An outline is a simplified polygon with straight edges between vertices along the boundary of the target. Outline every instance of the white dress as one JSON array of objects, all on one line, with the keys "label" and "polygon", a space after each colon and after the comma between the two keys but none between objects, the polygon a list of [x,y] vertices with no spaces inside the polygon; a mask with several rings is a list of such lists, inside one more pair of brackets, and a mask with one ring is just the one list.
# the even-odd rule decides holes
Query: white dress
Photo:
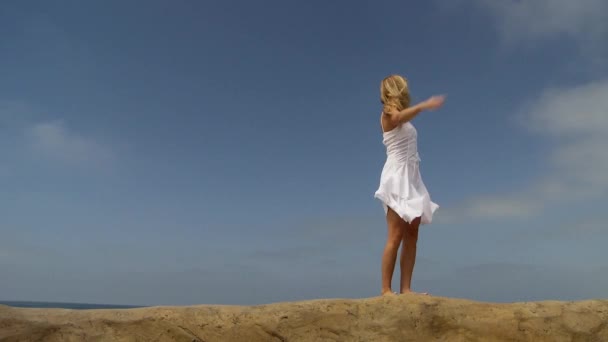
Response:
[{"label": "white dress", "polygon": [[383,132],[383,140],[387,153],[387,158],[382,171],[379,188],[375,193],[374,197],[380,200],[386,213],[389,207],[406,221],[411,223],[416,217],[421,217],[421,224],[431,223],[433,214],[439,207],[436,203],[433,203],[420,175],[419,166],[420,159],[417,148],[417,132],[412,123],[408,122],[398,126],[391,131]]}]

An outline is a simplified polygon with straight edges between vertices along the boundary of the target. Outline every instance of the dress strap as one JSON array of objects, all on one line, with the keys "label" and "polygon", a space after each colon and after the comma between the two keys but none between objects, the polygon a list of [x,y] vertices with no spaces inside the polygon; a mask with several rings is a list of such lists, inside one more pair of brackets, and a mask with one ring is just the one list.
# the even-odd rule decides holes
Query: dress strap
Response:
[{"label": "dress strap", "polygon": [[384,115],[384,112],[382,112],[380,118],[380,125],[382,133],[386,133],[385,132],[383,125],[382,119]]}]

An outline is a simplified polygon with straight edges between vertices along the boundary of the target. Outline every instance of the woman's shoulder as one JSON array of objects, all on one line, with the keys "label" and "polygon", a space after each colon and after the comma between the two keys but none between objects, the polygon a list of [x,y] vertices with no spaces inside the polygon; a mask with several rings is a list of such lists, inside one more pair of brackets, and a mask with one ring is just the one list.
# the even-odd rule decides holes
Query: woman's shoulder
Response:
[{"label": "woman's shoulder", "polygon": [[395,125],[391,119],[390,120],[390,115],[383,112],[381,115],[380,123],[381,123],[382,132],[385,133],[395,130],[401,126],[400,124]]}]

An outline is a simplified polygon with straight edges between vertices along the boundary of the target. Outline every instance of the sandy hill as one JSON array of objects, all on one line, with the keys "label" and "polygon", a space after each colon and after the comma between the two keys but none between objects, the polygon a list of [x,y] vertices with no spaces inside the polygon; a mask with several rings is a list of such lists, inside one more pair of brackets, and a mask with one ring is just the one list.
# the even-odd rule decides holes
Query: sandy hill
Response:
[{"label": "sandy hill", "polygon": [[224,306],[156,307],[121,310],[100,310],[24,309],[0,306],[0,341],[189,341],[235,341],[244,342],[267,341],[516,341],[608,341],[608,300],[593,300],[573,302],[546,301],[505,304],[477,302],[468,300],[412,295],[361,299],[337,299],[279,303],[259,306]]}]

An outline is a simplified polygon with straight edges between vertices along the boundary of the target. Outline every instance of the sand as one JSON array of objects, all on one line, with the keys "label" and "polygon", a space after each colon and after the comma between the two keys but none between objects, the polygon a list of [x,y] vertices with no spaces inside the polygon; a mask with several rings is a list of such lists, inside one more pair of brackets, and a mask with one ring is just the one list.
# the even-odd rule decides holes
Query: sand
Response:
[{"label": "sand", "polygon": [[209,305],[182,307],[156,307],[112,310],[29,309],[0,306],[0,341],[189,341],[234,341],[245,342],[268,341],[534,341],[608,341],[608,300],[594,300],[571,302],[548,301],[501,304],[419,295],[402,295],[391,297],[378,297],[359,299],[330,299],[279,303],[255,306],[225,306]]}]

